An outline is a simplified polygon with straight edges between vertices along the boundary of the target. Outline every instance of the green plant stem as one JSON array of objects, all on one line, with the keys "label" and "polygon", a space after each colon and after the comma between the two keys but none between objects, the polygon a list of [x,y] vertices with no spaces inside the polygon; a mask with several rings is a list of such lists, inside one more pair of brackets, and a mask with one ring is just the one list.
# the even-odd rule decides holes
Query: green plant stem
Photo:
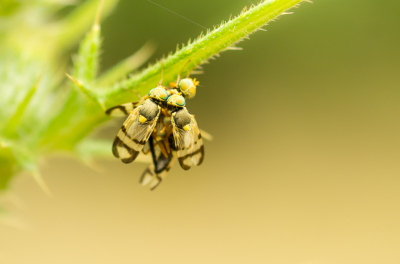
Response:
[{"label": "green plant stem", "polygon": [[[164,80],[167,82],[174,81],[184,65],[188,63],[181,75],[186,75],[196,67],[206,62],[210,58],[218,53],[227,49],[250,34],[258,30],[272,20],[283,14],[287,10],[298,5],[302,0],[266,0],[256,6],[227,22],[222,24],[211,32],[204,36],[200,36],[197,40],[181,49],[174,54],[169,56],[163,60]],[[98,94],[98,98],[108,107],[132,101],[137,100],[137,93],[145,93],[156,85],[160,79],[161,73],[161,62],[159,62],[140,73],[128,79],[117,84],[113,87]]]}]

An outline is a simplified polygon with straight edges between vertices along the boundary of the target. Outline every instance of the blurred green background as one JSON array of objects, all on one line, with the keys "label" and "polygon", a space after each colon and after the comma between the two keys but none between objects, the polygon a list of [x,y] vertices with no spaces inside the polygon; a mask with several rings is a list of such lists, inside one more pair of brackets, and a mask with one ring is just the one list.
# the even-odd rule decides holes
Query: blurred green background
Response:
[{"label": "blurred green background", "polygon": [[[186,172],[176,165],[158,190],[151,192],[137,183],[146,165],[138,163],[126,165],[116,159],[99,161],[101,172],[94,171],[75,160],[58,157],[50,158],[42,167],[45,180],[54,194],[52,198],[47,197],[28,176],[20,177],[13,183],[13,218],[9,220],[21,229],[0,225],[0,263],[8,263],[281,263],[311,264],[342,263],[400,263],[400,103],[400,1],[355,0],[317,1],[313,4],[303,4],[290,15],[285,16],[238,45],[244,50],[223,52],[220,58],[204,66],[205,74],[197,76],[201,85],[194,100],[188,101],[187,108],[195,115],[200,127],[214,136],[214,141],[205,143],[206,156],[203,164]],[[152,61],[175,49],[177,44],[199,36],[202,28],[145,0],[121,0],[117,9],[103,24],[104,47],[103,70],[130,55],[150,39],[159,44]],[[205,27],[211,27],[239,12],[250,2],[245,0],[193,1],[170,0],[156,2]],[[111,140],[119,129],[120,121],[100,133]]]}]

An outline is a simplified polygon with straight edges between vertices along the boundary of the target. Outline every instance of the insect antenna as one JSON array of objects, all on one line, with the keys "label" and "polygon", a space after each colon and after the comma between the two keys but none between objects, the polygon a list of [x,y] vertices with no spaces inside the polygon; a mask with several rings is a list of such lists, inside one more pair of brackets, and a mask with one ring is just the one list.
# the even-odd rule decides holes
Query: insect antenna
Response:
[{"label": "insect antenna", "polygon": [[180,77],[181,74],[184,69],[191,61],[190,59],[183,67],[179,73],[177,79],[176,84],[179,85]]},{"label": "insect antenna", "polygon": [[164,59],[162,59],[161,64],[161,79],[158,84],[158,87],[160,87],[162,83],[163,79],[163,65]]}]

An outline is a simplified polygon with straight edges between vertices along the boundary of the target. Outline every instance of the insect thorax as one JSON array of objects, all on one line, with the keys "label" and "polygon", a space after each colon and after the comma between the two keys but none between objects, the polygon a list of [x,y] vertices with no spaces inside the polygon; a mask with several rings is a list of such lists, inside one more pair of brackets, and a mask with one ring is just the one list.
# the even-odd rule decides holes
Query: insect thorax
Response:
[{"label": "insect thorax", "polygon": [[139,111],[139,114],[144,117],[148,120],[153,120],[157,115],[159,111],[159,105],[155,102],[153,102],[158,100],[153,99],[149,99],[144,102]]},{"label": "insect thorax", "polygon": [[181,108],[173,113],[172,123],[173,121],[176,125],[178,127],[182,129],[183,128],[191,123],[191,116],[187,110],[186,108]]}]

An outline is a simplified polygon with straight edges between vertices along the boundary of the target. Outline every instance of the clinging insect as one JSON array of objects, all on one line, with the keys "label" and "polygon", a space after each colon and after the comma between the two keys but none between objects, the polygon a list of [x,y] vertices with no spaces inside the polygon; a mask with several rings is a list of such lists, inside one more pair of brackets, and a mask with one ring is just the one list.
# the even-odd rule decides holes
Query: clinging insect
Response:
[{"label": "clinging insect", "polygon": [[[106,114],[114,116],[129,115],[119,131],[113,143],[112,150],[115,157],[120,158],[123,163],[130,163],[134,161],[141,151],[145,154],[151,153],[153,162],[145,170],[140,179],[140,183],[143,185],[150,183],[150,189],[154,190],[163,180],[177,158],[180,165],[185,171],[195,165],[197,166],[201,164],[204,158],[204,147],[201,133],[194,116],[190,114],[185,106],[186,104],[185,98],[190,99],[194,97],[196,93],[196,87],[199,82],[188,78],[180,80],[179,75],[176,83],[170,83],[170,87],[166,87],[162,86],[162,77],[156,88],[151,89],[148,94],[137,102],[133,102],[113,107],[107,110]],[[158,146],[159,151],[155,151]]]}]

